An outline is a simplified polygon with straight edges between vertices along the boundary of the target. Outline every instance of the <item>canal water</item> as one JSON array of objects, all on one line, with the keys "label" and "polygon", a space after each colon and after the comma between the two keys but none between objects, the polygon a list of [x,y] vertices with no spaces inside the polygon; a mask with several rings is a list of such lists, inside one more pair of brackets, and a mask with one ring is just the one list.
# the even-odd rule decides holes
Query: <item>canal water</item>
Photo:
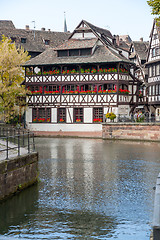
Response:
[{"label": "canal water", "polygon": [[153,188],[155,185],[157,176],[160,171],[160,143],[127,142],[125,141],[110,141],[97,139],[59,138],[36,138],[37,151],[39,152],[39,174],[40,182],[8,200],[0,204],[0,239],[15,239],[45,239],[49,240],[54,239],[74,239],[89,240],[93,239],[144,240],[148,240],[150,235],[152,219],[154,194]]}]

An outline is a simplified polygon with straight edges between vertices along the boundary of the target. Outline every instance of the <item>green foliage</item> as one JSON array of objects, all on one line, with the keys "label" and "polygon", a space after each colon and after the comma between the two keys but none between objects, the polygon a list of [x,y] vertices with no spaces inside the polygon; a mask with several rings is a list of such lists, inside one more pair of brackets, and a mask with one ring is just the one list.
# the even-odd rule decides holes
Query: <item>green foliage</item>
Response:
[{"label": "green foliage", "polygon": [[25,52],[23,48],[16,48],[15,43],[11,43],[11,40],[7,38],[3,35],[2,37],[2,41],[0,43],[0,108],[3,113],[4,113],[4,118],[6,122],[13,118],[19,110],[24,104],[22,100],[26,95],[27,92],[24,86],[20,85],[24,80],[24,70],[22,66],[25,62],[29,60],[28,52],[26,50]]},{"label": "green foliage", "polygon": [[160,20],[160,0],[150,0],[146,2],[148,3],[148,4],[152,9],[151,15],[152,14],[153,15],[157,15],[157,18],[156,18],[159,22]]}]

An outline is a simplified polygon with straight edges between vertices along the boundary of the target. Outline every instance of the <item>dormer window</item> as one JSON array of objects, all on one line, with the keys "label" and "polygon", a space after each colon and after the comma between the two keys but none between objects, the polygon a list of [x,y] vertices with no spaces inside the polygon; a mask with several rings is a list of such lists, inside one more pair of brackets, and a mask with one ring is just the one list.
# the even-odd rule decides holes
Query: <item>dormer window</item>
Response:
[{"label": "dormer window", "polygon": [[49,45],[50,44],[50,40],[44,40],[45,44],[45,45]]},{"label": "dormer window", "polygon": [[92,51],[92,48],[86,48],[82,49],[74,49],[62,50],[58,50],[57,53],[58,53],[58,57],[74,56],[86,56],[91,55]]},{"label": "dormer window", "polygon": [[21,38],[21,43],[26,43],[26,38]]},{"label": "dormer window", "polygon": [[12,43],[16,42],[16,37],[11,37],[11,39]]},{"label": "dormer window", "polygon": [[69,56],[79,56],[79,49],[71,49],[73,50],[69,50]]},{"label": "dormer window", "polygon": [[61,50],[56,52],[58,52],[58,57],[64,57],[68,56],[68,50]]}]

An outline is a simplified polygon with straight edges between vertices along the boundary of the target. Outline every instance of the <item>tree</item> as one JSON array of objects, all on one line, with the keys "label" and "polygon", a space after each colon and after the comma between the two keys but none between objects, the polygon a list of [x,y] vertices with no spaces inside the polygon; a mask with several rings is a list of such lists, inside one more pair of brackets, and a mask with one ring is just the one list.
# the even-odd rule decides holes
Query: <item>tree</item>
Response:
[{"label": "tree", "polygon": [[152,9],[151,15],[152,13],[152,15],[156,15],[159,17],[155,18],[159,21],[160,21],[160,0],[150,0],[146,2],[148,3],[148,4]]},{"label": "tree", "polygon": [[4,113],[4,118],[5,122],[6,122],[13,118],[18,110],[21,109],[22,103],[22,99],[26,96],[27,92],[27,91],[24,86],[20,85],[24,80],[24,69],[22,65],[31,58],[28,56],[28,52],[26,50],[25,52],[23,48],[16,48],[16,47],[15,43],[11,43],[11,40],[6,37],[3,34],[2,39],[0,43],[0,111]]}]

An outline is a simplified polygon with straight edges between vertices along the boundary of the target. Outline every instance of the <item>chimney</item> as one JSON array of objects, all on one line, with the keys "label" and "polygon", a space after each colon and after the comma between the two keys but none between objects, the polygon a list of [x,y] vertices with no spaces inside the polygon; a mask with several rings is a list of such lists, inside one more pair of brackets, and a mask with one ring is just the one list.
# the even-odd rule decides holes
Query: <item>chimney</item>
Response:
[{"label": "chimney", "polygon": [[52,29],[48,29],[49,33],[51,30]]},{"label": "chimney", "polygon": [[45,31],[45,30],[44,26],[42,29],[41,27],[41,31]]},{"label": "chimney", "polygon": [[143,37],[142,38],[141,36],[140,41],[143,42]]},{"label": "chimney", "polygon": [[119,47],[120,43],[119,35],[114,36],[116,37],[116,42]]},{"label": "chimney", "polygon": [[30,30],[29,27],[29,25],[26,25],[25,28],[26,30]]}]

